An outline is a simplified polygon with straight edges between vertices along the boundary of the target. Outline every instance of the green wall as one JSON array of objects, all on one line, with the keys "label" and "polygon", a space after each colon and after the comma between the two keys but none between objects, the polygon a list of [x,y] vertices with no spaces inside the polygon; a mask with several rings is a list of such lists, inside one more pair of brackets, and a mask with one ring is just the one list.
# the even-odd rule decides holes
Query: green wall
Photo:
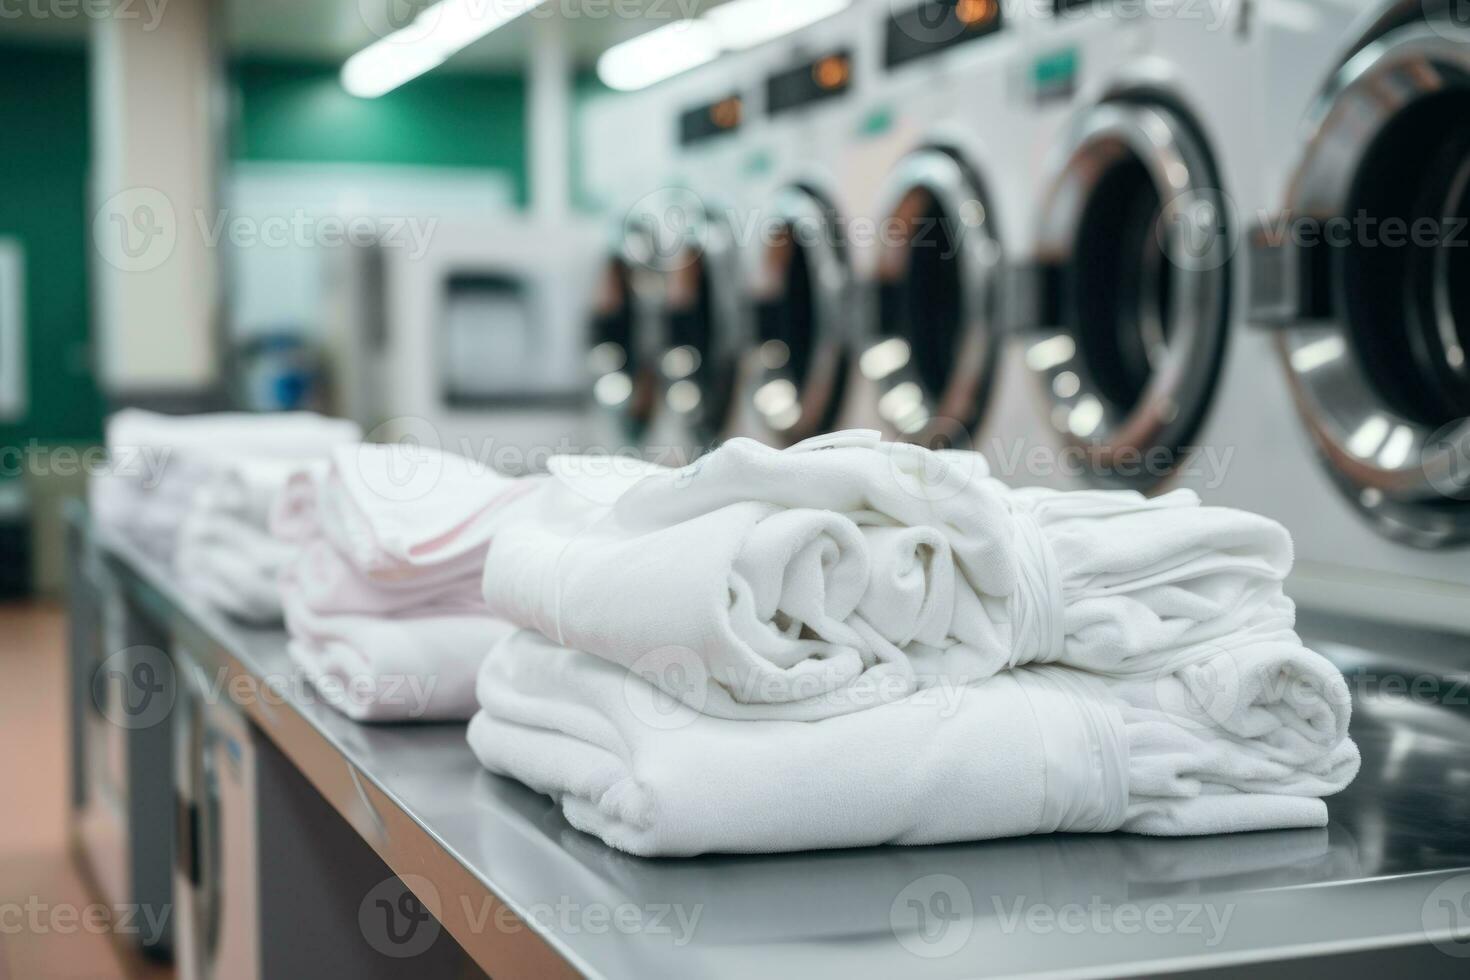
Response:
[{"label": "green wall", "polygon": [[339,84],[339,65],[316,65],[263,60],[238,61],[231,70],[237,93],[234,157],[243,161],[340,162],[499,169],[511,175],[519,203],[527,199],[524,86],[520,77],[431,73],[377,99],[365,100],[350,96]]},{"label": "green wall", "polygon": [[102,405],[91,371],[89,265],[90,260],[87,179],[89,165],[88,73],[85,49],[0,45],[0,236],[19,238],[24,250],[29,414],[18,424],[0,424],[0,445],[19,446],[33,438],[46,442],[92,441],[100,437]]},{"label": "green wall", "polygon": [[[104,403],[92,374],[89,269],[91,259],[87,180],[89,167],[88,65],[86,48],[0,44],[0,236],[20,238],[25,254],[29,415],[18,423],[0,424],[0,445],[17,446],[34,439],[44,443],[92,442],[100,438]],[[430,74],[376,100],[355,99],[340,88],[337,66],[247,59],[231,66],[235,111],[234,158],[247,161],[397,164],[415,166],[500,169],[510,176],[519,202],[527,198],[524,128],[524,88],[520,77]]]}]

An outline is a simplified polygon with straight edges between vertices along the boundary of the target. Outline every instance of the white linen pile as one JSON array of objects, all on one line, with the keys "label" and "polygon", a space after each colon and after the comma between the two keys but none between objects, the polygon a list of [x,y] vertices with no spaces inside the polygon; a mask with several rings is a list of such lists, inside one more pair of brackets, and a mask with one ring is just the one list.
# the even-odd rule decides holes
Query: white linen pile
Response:
[{"label": "white linen pile", "polygon": [[291,657],[327,705],[363,722],[465,720],[475,711],[475,675],[487,648],[512,628],[491,617],[480,594],[480,579],[490,539],[499,522],[513,518],[512,502],[536,490],[536,481],[508,479],[464,457],[408,444],[360,444],[335,450],[326,469],[293,474],[276,500],[270,526],[280,540],[298,549],[283,575],[282,591]]},{"label": "white linen pile", "polygon": [[239,413],[169,416],[131,409],[115,413],[107,423],[108,470],[92,481],[92,511],[101,526],[124,537],[159,562],[171,565],[179,575],[181,586],[214,607],[238,619],[257,624],[277,623],[282,619],[277,579],[294,550],[271,538],[266,522],[274,497],[293,470],[325,456],[335,446],[357,441],[362,436],[356,424],[309,413],[255,414]]},{"label": "white linen pile", "polygon": [[672,855],[954,841],[1062,830],[1189,834],[1325,825],[1325,797],[1349,783],[1359,760],[1346,734],[1350,705],[1342,675],[1299,641],[1282,582],[1291,564],[1291,542],[1279,524],[1239,511],[1205,507],[1186,490],[1150,500],[1134,493],[1013,490],[990,478],[981,456],[883,443],[874,432],[836,433],[781,452],[739,438],[679,471],[648,467],[638,479],[589,473],[588,460],[553,459],[552,476],[497,533],[485,565],[484,594],[491,612],[525,629],[498,644],[483,664],[469,742],[484,765],[558,799],[570,823],[636,855]]}]

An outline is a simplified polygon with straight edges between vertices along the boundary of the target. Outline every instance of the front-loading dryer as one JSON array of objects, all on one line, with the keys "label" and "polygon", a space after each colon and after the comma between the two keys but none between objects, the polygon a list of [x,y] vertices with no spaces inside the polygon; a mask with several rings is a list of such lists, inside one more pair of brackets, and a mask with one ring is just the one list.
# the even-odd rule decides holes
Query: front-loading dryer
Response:
[{"label": "front-loading dryer", "polygon": [[653,344],[652,369],[655,388],[645,447],[659,462],[681,466],[716,445],[735,429],[734,405],[741,360],[751,345],[752,332],[737,213],[708,192],[686,202],[689,211],[679,220],[677,238],[657,264],[658,289],[650,320]]},{"label": "front-loading dryer", "polygon": [[868,261],[862,264],[861,331],[850,377],[846,424],[876,428],[891,437],[940,446],[971,446],[986,414],[1006,317],[1008,232],[1020,225],[1021,211],[1011,205],[1024,196],[1027,117],[1019,96],[1026,20],[1010,18],[1000,2],[950,3],[921,0],[881,5],[875,59],[881,65],[872,102],[893,118],[904,143],[890,159],[871,209],[877,220]]},{"label": "front-loading dryer", "polygon": [[[1281,148],[1270,173],[1277,211],[1260,222],[1255,233],[1254,313],[1264,326],[1253,342],[1255,368],[1270,396],[1243,408],[1242,431],[1260,436],[1275,466],[1233,472],[1223,498],[1275,515],[1294,531],[1298,556],[1294,593],[1306,604],[1464,630],[1470,585],[1470,373],[1465,358],[1470,319],[1470,28],[1448,3],[1397,3],[1364,12],[1354,5],[1321,2],[1285,12],[1266,4],[1268,146]],[[1302,63],[1319,70],[1309,86]]]},{"label": "front-loading dryer", "polygon": [[658,395],[656,321],[662,285],[656,273],[657,251],[652,230],[639,219],[621,220],[610,231],[610,242],[597,279],[587,332],[587,374],[592,394],[590,446],[607,453],[643,448]]},{"label": "front-loading dryer", "polygon": [[748,64],[754,79],[753,110],[760,114],[747,140],[744,192],[749,206],[742,225],[752,339],[740,361],[730,432],[784,447],[838,425],[855,318],[855,268],[863,241],[852,233],[870,196],[864,168],[854,168],[854,145],[861,141],[865,108],[859,94],[869,75],[866,3],[751,53]]},{"label": "front-loading dryer", "polygon": [[1250,148],[1256,138],[1248,97],[1256,48],[1248,33],[1176,16],[1171,9],[1153,9],[1145,21],[1063,18],[1035,26],[1030,81],[1035,99],[1050,100],[1059,84],[1058,51],[1069,52],[1066,121],[1058,126],[1053,109],[1039,114],[1028,301],[1001,373],[1007,396],[998,407],[999,425],[983,447],[1006,480],[1068,488],[1099,486],[1151,490],[1176,481],[1195,455],[1213,405],[1244,283],[1232,254],[1234,200],[1255,195]]}]

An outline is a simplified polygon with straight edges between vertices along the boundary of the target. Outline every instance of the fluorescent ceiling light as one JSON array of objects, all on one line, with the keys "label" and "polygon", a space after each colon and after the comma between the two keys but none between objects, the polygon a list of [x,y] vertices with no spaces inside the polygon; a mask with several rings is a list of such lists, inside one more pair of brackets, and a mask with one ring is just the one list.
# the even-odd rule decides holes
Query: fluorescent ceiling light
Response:
[{"label": "fluorescent ceiling light", "polygon": [[455,53],[545,2],[547,0],[441,0],[421,11],[410,24],[380,39],[347,60],[341,72],[341,82],[349,93],[362,98],[378,97],[442,64]]},{"label": "fluorescent ceiling light", "polygon": [[746,50],[814,24],[851,6],[852,0],[732,0],[708,11],[700,18],[676,22],[610,48],[598,62],[598,75],[605,85],[623,92],[644,88],[713,61],[724,52]]},{"label": "fluorescent ceiling light", "polygon": [[722,49],[733,51],[748,49],[801,29],[842,11],[851,5],[851,0],[733,0],[708,11],[703,18],[715,26]]},{"label": "fluorescent ceiling light", "polygon": [[708,22],[697,19],[674,22],[615,46],[604,53],[598,61],[598,74],[603,83],[614,89],[625,91],[641,89],[714,60],[721,53],[715,29]]}]

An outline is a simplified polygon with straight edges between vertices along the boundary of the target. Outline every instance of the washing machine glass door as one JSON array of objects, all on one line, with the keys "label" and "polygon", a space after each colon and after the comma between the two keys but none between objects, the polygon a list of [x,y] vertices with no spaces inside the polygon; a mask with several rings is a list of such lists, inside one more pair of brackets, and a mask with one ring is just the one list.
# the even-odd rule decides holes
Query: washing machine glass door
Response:
[{"label": "washing machine glass door", "polygon": [[742,277],[736,239],[728,224],[710,214],[668,265],[664,295],[664,347],[658,359],[662,403],[657,408],[672,424],[655,423],[655,429],[679,441],[678,449],[699,451],[713,446],[729,429],[740,354],[749,347],[742,298]]},{"label": "washing machine glass door", "polygon": [[757,343],[742,364],[742,397],[747,403],[743,414],[752,420],[759,438],[782,447],[827,430],[832,424],[842,396],[852,281],[843,228],[834,208],[814,190],[795,186],[779,194],[762,229],[764,288],[756,307]]},{"label": "washing machine glass door", "polygon": [[921,442],[968,445],[983,415],[996,360],[1002,254],[980,179],[959,157],[944,149],[919,151],[901,164],[891,189],[878,272],[878,323],[858,362],[859,372],[876,390],[878,414],[891,434]]},{"label": "washing machine glass door", "polygon": [[646,328],[649,302],[644,281],[649,272],[633,254],[617,254],[608,259],[603,270],[590,327],[588,364],[596,410],[605,422],[604,434],[618,445],[601,448],[617,450],[640,439],[645,431],[655,403],[657,380],[649,355]]},{"label": "washing machine glass door", "polygon": [[1293,181],[1281,241],[1297,292],[1279,345],[1303,419],[1338,486],[1387,533],[1415,545],[1436,546],[1470,539],[1470,301],[1470,30],[1446,21],[1397,29],[1358,51],[1329,84],[1312,116],[1313,132]]},{"label": "washing machine glass door", "polygon": [[1040,335],[1030,339],[1025,363],[1040,380],[1050,404],[1052,425],[1067,441],[1085,450],[1094,482],[1146,488],[1167,477],[1185,455],[1207,409],[1223,357],[1229,314],[1230,231],[1219,180],[1201,136],[1181,114],[1157,102],[1115,100],[1088,109],[1074,125],[1040,216],[1038,244]]}]

